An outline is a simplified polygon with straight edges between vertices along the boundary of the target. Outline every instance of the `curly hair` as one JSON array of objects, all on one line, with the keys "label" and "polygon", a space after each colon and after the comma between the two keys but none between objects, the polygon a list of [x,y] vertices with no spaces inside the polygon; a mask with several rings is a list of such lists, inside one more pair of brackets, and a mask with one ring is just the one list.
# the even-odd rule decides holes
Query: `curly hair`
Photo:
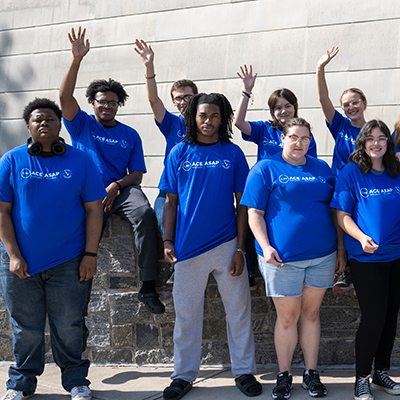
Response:
[{"label": "curly hair", "polygon": [[195,144],[198,129],[196,121],[196,117],[199,104],[213,104],[219,107],[221,116],[221,123],[219,131],[219,139],[224,142],[230,143],[233,135],[232,123],[233,117],[233,111],[230,103],[226,97],[222,94],[216,93],[204,94],[206,93],[199,93],[192,97],[187,106],[184,112],[184,117],[186,128],[186,134],[182,140],[189,144]]},{"label": "curly hair", "polygon": [[268,100],[268,104],[272,120],[269,121],[272,127],[277,128],[283,131],[283,126],[277,119],[274,114],[275,109],[279,98],[283,98],[287,100],[291,104],[293,105],[295,111],[294,114],[294,118],[298,118],[298,102],[297,98],[294,93],[290,90],[286,88],[280,88],[282,89],[275,90],[270,96]]},{"label": "curly hair", "polygon": [[365,151],[365,147],[367,139],[370,136],[373,129],[377,128],[387,137],[387,149],[382,160],[385,168],[390,176],[394,177],[400,174],[400,163],[397,157],[396,157],[394,141],[386,124],[380,120],[374,119],[365,123],[356,139],[355,150],[349,157],[349,163],[352,162],[357,164],[363,174],[367,174],[372,168],[372,161]]},{"label": "curly hair", "polygon": [[47,98],[35,98],[34,100],[27,104],[25,108],[24,109],[22,116],[26,124],[28,125],[31,114],[33,111],[42,108],[44,108],[53,110],[57,117],[60,122],[62,117],[62,112],[59,106],[53,101]]},{"label": "curly hair", "polygon": [[172,100],[173,98],[173,92],[179,89],[183,89],[186,87],[190,87],[192,90],[194,95],[198,94],[198,89],[196,85],[193,81],[187,79],[183,79],[175,82],[174,83],[172,86],[170,92]]},{"label": "curly hair", "polygon": [[123,87],[121,83],[110,78],[108,81],[103,79],[104,80],[96,80],[90,83],[86,91],[86,96],[90,104],[95,98],[96,93],[101,92],[113,92],[118,96],[118,100],[119,104],[123,106],[129,96]]}]

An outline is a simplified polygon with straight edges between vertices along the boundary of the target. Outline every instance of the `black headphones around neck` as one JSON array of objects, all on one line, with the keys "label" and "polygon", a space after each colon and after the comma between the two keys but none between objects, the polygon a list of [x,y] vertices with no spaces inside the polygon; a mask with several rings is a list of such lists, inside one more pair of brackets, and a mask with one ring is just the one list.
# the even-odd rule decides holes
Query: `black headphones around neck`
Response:
[{"label": "black headphones around neck", "polygon": [[[27,141],[27,149],[28,153],[32,156],[38,156],[42,153],[43,149],[42,145],[39,143],[34,143],[30,137]],[[53,154],[58,156],[63,154],[66,152],[67,148],[65,144],[65,140],[61,137],[59,137],[59,142],[52,143],[51,150]]]}]

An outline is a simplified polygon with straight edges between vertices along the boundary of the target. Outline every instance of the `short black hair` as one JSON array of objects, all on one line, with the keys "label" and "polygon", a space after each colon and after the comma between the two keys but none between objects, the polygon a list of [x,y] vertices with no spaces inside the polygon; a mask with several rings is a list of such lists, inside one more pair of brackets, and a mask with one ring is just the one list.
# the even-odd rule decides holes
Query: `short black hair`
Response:
[{"label": "short black hair", "polygon": [[95,98],[96,93],[101,92],[113,92],[118,96],[118,100],[119,104],[123,106],[125,102],[129,96],[121,83],[110,78],[108,81],[103,79],[104,80],[96,80],[91,82],[88,87],[86,91],[86,97],[88,98],[88,102],[91,103]]},{"label": "short black hair", "polygon": [[59,106],[53,101],[47,98],[36,98],[25,106],[23,113],[23,118],[26,124],[28,125],[31,114],[34,110],[42,108],[45,108],[53,110],[60,122],[62,117],[62,112]]},{"label": "short black hair", "polygon": [[220,110],[221,120],[221,124],[219,130],[219,139],[224,142],[230,143],[233,136],[232,122],[233,118],[233,111],[230,103],[224,95],[219,93],[212,93],[208,94],[200,93],[191,98],[184,112],[184,117],[186,128],[186,134],[182,140],[189,144],[194,144],[197,137],[197,127],[196,118],[198,106],[201,104],[212,104],[218,106]]}]

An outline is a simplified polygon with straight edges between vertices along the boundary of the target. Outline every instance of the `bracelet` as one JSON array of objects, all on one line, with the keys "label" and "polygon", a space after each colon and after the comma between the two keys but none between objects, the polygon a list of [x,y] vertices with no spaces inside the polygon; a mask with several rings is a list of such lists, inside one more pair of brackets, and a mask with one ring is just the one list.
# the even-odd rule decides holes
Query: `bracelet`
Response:
[{"label": "bracelet", "polygon": [[172,243],[174,246],[174,241],[172,240],[167,239],[163,240],[163,243],[168,242]]},{"label": "bracelet", "polygon": [[253,94],[244,90],[242,91],[242,95],[244,95],[248,97],[249,98],[251,98],[251,94]]},{"label": "bracelet", "polygon": [[337,248],[337,250],[346,250],[344,247],[342,248]]},{"label": "bracelet", "polygon": [[122,190],[122,186],[121,185],[118,181],[115,181],[113,182],[117,184],[120,191]]},{"label": "bracelet", "polygon": [[242,253],[243,257],[246,255],[246,252],[240,248],[237,248],[236,251]]},{"label": "bracelet", "polygon": [[97,253],[90,252],[86,252],[86,250],[83,254],[83,256],[96,257],[97,257]]},{"label": "bracelet", "polygon": [[145,78],[148,79],[154,79],[156,76],[156,74],[152,75],[154,76],[148,77],[145,75]]}]

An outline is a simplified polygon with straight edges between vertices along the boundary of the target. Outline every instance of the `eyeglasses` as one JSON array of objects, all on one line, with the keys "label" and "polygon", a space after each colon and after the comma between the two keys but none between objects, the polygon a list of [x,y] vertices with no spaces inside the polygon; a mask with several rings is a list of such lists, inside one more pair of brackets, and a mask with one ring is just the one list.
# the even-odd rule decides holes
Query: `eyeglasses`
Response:
[{"label": "eyeglasses", "polygon": [[296,135],[287,135],[286,137],[290,139],[290,141],[294,143],[298,143],[300,141],[301,144],[309,144],[311,140],[311,137],[307,136],[299,137]]},{"label": "eyeglasses", "polygon": [[346,103],[344,103],[340,106],[344,109],[347,109],[351,107],[357,106],[361,101],[364,101],[361,99],[360,99]]},{"label": "eyeglasses", "polygon": [[370,144],[374,144],[377,143],[381,145],[384,145],[388,140],[388,138],[384,136],[381,136],[377,138],[370,136],[369,135],[366,139],[366,142]]},{"label": "eyeglasses", "polygon": [[95,97],[94,100],[102,106],[106,106],[106,105],[112,108],[115,108],[119,106],[119,102],[113,101],[97,100]]},{"label": "eyeglasses", "polygon": [[194,96],[190,95],[186,95],[182,97],[176,97],[173,99],[175,103],[189,102],[189,100]]}]

